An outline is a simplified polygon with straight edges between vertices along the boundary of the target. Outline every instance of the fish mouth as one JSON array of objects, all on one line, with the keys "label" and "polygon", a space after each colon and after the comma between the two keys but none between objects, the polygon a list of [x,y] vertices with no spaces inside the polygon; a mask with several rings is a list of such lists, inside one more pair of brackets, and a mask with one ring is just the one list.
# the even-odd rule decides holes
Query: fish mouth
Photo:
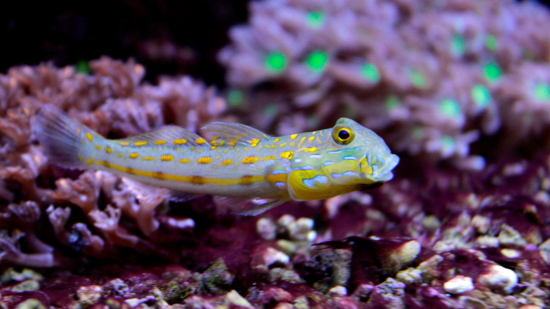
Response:
[{"label": "fish mouth", "polygon": [[361,159],[360,163],[361,175],[365,178],[370,180],[374,182],[385,182],[391,180],[393,176],[392,170],[396,167],[400,160],[397,155],[391,154],[385,157],[378,157],[374,158],[369,154]]}]

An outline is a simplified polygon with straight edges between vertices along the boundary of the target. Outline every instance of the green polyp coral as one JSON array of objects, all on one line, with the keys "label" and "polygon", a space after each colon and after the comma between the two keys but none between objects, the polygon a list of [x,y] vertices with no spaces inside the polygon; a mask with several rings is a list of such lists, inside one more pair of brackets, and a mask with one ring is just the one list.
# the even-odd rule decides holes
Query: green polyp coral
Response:
[{"label": "green polyp coral", "polygon": [[389,95],[385,102],[386,109],[388,112],[392,112],[393,111],[401,105],[401,103],[398,97],[394,95]]},{"label": "green polyp coral", "polygon": [[89,62],[85,60],[81,60],[77,62],[75,66],[77,72],[88,75],[91,74],[91,69],[89,65]]},{"label": "green polyp coral", "polygon": [[548,84],[544,83],[540,83],[535,86],[534,92],[535,98],[538,101],[545,102],[549,102],[550,100],[550,87]]},{"label": "green polyp coral", "polygon": [[498,47],[498,41],[494,35],[488,35],[485,42],[485,46],[491,51],[496,51]]},{"label": "green polyp coral", "polygon": [[448,153],[452,153],[456,147],[456,142],[453,137],[449,136],[445,136],[442,140],[442,148],[443,152]]},{"label": "green polyp coral", "polygon": [[490,104],[491,100],[492,100],[490,91],[484,86],[479,84],[472,87],[471,92],[471,97],[478,107],[484,108]]},{"label": "green polyp coral", "polygon": [[501,69],[496,62],[488,62],[483,68],[484,74],[487,81],[494,83],[494,82],[498,82],[502,77],[502,73]]},{"label": "green polyp coral", "polygon": [[316,73],[322,73],[328,64],[329,58],[328,54],[324,51],[318,50],[310,54],[306,62],[311,71],[315,72]]},{"label": "green polyp coral", "polygon": [[462,112],[461,113],[461,108],[457,101],[456,101],[452,99],[444,99],[440,104],[440,110],[443,115],[450,118],[453,118],[461,116]]},{"label": "green polyp coral", "polygon": [[271,73],[274,74],[280,74],[285,71],[288,65],[288,60],[287,56],[280,52],[275,52],[268,55],[265,62],[266,69]]},{"label": "green polyp coral", "polygon": [[311,11],[307,16],[307,20],[310,27],[315,28],[320,28],[325,22],[326,18],[326,14],[320,11]]},{"label": "green polyp coral", "polygon": [[419,140],[423,138],[424,136],[424,131],[423,129],[419,127],[414,127],[412,131],[412,137],[417,140]]},{"label": "green polyp coral", "polygon": [[458,34],[455,34],[451,42],[451,50],[454,56],[462,56],[464,53],[466,45],[466,42],[463,36]]},{"label": "green polyp coral", "polygon": [[378,69],[375,64],[370,63],[366,63],[368,64],[363,65],[361,69],[362,73],[363,76],[369,81],[373,83],[378,83],[380,80],[380,73]]},{"label": "green polyp coral", "polygon": [[267,105],[264,110],[264,114],[269,117],[273,117],[277,115],[278,109],[277,105],[276,103],[272,103],[268,105]]},{"label": "green polyp coral", "polygon": [[237,89],[233,89],[228,93],[227,98],[227,100],[230,106],[235,107],[236,107],[242,104],[244,100],[244,96],[243,91]]},{"label": "green polyp coral", "polygon": [[423,74],[416,70],[411,70],[409,73],[409,77],[414,85],[416,87],[422,89],[427,87],[427,81]]}]

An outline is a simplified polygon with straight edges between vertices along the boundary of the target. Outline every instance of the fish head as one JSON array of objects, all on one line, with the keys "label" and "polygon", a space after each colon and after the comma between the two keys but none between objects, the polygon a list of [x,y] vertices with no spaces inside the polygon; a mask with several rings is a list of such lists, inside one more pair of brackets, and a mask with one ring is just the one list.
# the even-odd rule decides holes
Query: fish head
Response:
[{"label": "fish head", "polygon": [[373,131],[348,118],[340,118],[332,129],[332,142],[334,148],[339,148],[345,150],[340,153],[340,162],[345,161],[347,153],[352,154],[353,157],[358,159],[355,169],[357,179],[351,181],[369,184],[390,181],[393,177],[392,170],[396,167],[400,160],[398,156],[393,154],[383,139]]},{"label": "fish head", "polygon": [[382,138],[371,130],[350,119],[340,118],[333,128],[322,131],[323,140],[321,147],[316,147],[316,152],[312,154],[311,150],[299,151],[292,161],[290,168],[289,182],[290,196],[296,200],[302,200],[323,199],[354,191],[377,187],[393,178],[392,171],[399,162],[399,157],[393,154]]}]

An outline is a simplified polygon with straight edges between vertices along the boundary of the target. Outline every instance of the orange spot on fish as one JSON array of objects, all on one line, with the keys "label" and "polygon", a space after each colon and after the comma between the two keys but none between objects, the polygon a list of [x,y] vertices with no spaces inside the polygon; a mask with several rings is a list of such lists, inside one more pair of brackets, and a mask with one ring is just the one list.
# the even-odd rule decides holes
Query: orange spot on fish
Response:
[{"label": "orange spot on fish", "polygon": [[129,157],[133,159],[137,159],[139,157],[139,153],[135,152],[134,153],[130,153]]},{"label": "orange spot on fish", "polygon": [[199,164],[210,164],[212,162],[212,158],[210,157],[202,157],[197,160],[198,165]]},{"label": "orange spot on fish", "polygon": [[294,151],[287,151],[285,152],[284,152],[280,154],[281,158],[285,158],[290,159],[293,157],[294,153]]},{"label": "orange spot on fish", "polygon": [[200,137],[196,139],[195,142],[200,145],[205,144],[207,142],[204,138]]},{"label": "orange spot on fish", "polygon": [[139,142],[135,142],[134,145],[137,146],[144,146],[148,144],[148,142],[146,141],[137,141]]},{"label": "orange spot on fish", "polygon": [[165,155],[167,154],[161,156],[161,161],[173,161],[174,159],[175,158],[171,155]]},{"label": "orange spot on fish", "polygon": [[94,158],[90,157],[86,162],[86,164],[92,164],[94,162]]},{"label": "orange spot on fish", "polygon": [[90,141],[88,142],[93,142],[93,137],[92,133],[88,133],[86,135],[88,140]]},{"label": "orange spot on fish", "polygon": [[186,144],[188,141],[185,139],[177,139],[173,140],[173,142],[175,145],[179,145]]},{"label": "orange spot on fish", "polygon": [[245,185],[250,185],[254,183],[255,181],[255,177],[250,175],[245,175],[240,178],[240,184]]},{"label": "orange spot on fish", "polygon": [[199,176],[191,176],[190,181],[190,183],[194,184],[203,185],[206,183],[205,177]]},{"label": "orange spot on fish", "polygon": [[107,146],[106,145],[105,150],[109,155],[110,153],[111,155],[112,151],[111,147]]},{"label": "orange spot on fish", "polygon": [[243,164],[251,164],[255,163],[259,161],[259,158],[255,156],[247,156],[249,157],[245,157],[241,162]]},{"label": "orange spot on fish", "polygon": [[154,144],[157,145],[162,145],[167,144],[167,141],[163,140],[157,140],[159,141],[155,141]]},{"label": "orange spot on fish", "polygon": [[231,159],[227,159],[225,160],[221,163],[221,164],[225,166],[232,164],[232,160]]},{"label": "orange spot on fish", "polygon": [[186,164],[190,162],[190,159],[184,158],[180,160],[180,163]]},{"label": "orange spot on fish", "polygon": [[292,136],[291,134],[291,139],[296,139],[298,136],[298,134],[293,134]]},{"label": "orange spot on fish", "polygon": [[151,176],[152,177],[158,179],[165,180],[166,178],[166,174],[165,174],[161,172],[153,172]]},{"label": "orange spot on fish", "polygon": [[252,147],[256,147],[260,141],[260,139],[252,139],[250,140],[251,146]]},{"label": "orange spot on fish", "polygon": [[267,181],[272,182],[270,183],[284,182],[286,183],[288,179],[288,175],[286,174],[276,174],[274,175],[270,175],[267,177]]}]

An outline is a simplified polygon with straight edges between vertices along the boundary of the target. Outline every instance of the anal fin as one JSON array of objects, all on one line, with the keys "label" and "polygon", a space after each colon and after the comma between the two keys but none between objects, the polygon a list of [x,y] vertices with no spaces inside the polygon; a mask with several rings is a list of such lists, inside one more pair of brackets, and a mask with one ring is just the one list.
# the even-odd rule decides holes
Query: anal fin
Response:
[{"label": "anal fin", "polygon": [[286,200],[275,200],[273,201],[272,201],[257,205],[250,208],[238,211],[233,212],[233,214],[235,214],[247,216],[256,216],[261,214],[269,210],[286,202],[288,201]]}]

